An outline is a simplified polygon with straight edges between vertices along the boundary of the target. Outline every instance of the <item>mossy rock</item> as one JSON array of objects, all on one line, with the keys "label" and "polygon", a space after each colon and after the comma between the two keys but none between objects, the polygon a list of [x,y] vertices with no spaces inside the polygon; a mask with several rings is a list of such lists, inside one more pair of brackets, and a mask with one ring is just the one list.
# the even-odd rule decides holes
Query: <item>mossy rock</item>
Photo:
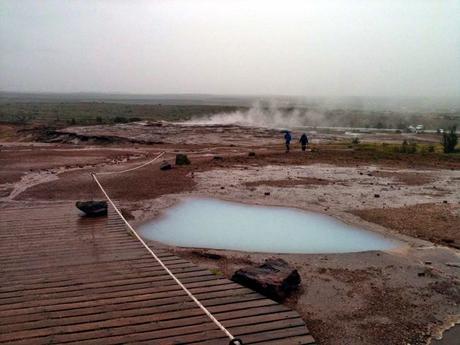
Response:
[{"label": "mossy rock", "polygon": [[175,164],[178,165],[189,165],[191,163],[189,159],[186,154],[177,154]]}]

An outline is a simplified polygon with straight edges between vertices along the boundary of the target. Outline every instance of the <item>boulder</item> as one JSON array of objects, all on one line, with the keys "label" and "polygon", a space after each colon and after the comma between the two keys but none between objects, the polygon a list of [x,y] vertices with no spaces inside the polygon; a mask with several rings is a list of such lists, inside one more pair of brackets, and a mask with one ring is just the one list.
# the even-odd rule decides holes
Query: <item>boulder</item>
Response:
[{"label": "boulder", "polygon": [[178,165],[189,165],[191,163],[189,159],[186,154],[177,154],[176,157],[175,164]]},{"label": "boulder", "polygon": [[172,169],[172,165],[167,161],[163,161],[160,165],[160,170],[164,170],[163,171]]},{"label": "boulder", "polygon": [[252,151],[248,153],[248,156],[251,157],[255,157],[256,155],[256,153]]},{"label": "boulder", "polygon": [[297,290],[301,280],[300,276],[297,270],[292,268],[282,259],[267,259],[265,263],[258,267],[245,267],[238,270],[232,275],[232,280],[238,283],[256,291],[276,301],[282,301],[294,291]]},{"label": "boulder", "polygon": [[77,201],[76,203],[76,207],[82,211],[88,216],[102,216],[107,215],[107,211],[108,207],[106,201],[97,201],[91,200],[93,201]]}]

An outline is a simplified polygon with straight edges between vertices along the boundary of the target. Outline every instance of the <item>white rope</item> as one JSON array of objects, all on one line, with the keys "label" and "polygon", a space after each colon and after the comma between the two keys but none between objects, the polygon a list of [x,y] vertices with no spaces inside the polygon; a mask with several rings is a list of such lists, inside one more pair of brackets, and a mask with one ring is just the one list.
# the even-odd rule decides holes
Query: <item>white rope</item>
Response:
[{"label": "white rope", "polygon": [[120,171],[105,172],[101,172],[97,174],[100,175],[118,174],[123,173],[131,171],[136,170],[143,167],[148,165],[154,162],[160,158],[166,153],[163,150],[158,156],[151,160],[139,166],[132,168]]},{"label": "white rope", "polygon": [[237,340],[233,336],[201,303],[175,276],[161,260],[150,248],[138,234],[134,229],[128,222],[108,195],[98,180],[95,173],[91,173],[91,175],[107,199],[121,218],[125,223],[130,230],[134,235],[154,258],[173,279],[186,293],[203,311],[230,339],[231,340]]}]

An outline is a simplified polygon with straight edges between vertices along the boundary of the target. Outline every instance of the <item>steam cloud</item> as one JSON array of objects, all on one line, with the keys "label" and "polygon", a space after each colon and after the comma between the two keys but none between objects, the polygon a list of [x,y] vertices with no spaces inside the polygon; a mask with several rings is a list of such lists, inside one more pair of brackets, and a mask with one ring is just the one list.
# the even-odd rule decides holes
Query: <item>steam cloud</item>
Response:
[{"label": "steam cloud", "polygon": [[237,125],[258,127],[279,128],[290,128],[308,126],[321,126],[325,121],[324,115],[320,112],[309,110],[302,110],[295,108],[280,108],[276,102],[271,102],[267,105],[264,105],[260,102],[256,102],[250,109],[243,111],[237,111],[229,113],[223,113],[215,114],[205,118],[199,117],[191,119],[188,123],[192,124],[213,125],[229,125],[233,124]]}]

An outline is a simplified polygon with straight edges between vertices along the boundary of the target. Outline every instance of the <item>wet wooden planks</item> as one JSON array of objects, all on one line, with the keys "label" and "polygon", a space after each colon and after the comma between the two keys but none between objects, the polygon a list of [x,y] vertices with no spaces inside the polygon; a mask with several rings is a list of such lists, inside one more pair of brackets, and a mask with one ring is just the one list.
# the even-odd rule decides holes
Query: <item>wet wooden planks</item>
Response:
[{"label": "wet wooden planks", "polygon": [[[0,212],[0,343],[17,344],[228,344],[228,339],[191,300],[148,253],[137,240],[128,234],[124,225],[114,212],[103,218],[85,218],[69,203],[54,203],[46,207],[13,208],[3,207]],[[157,250],[158,255],[199,300],[214,314],[231,333],[243,339],[246,344],[314,344],[313,339],[297,313],[229,280],[215,276],[208,271],[165,251]]]}]

